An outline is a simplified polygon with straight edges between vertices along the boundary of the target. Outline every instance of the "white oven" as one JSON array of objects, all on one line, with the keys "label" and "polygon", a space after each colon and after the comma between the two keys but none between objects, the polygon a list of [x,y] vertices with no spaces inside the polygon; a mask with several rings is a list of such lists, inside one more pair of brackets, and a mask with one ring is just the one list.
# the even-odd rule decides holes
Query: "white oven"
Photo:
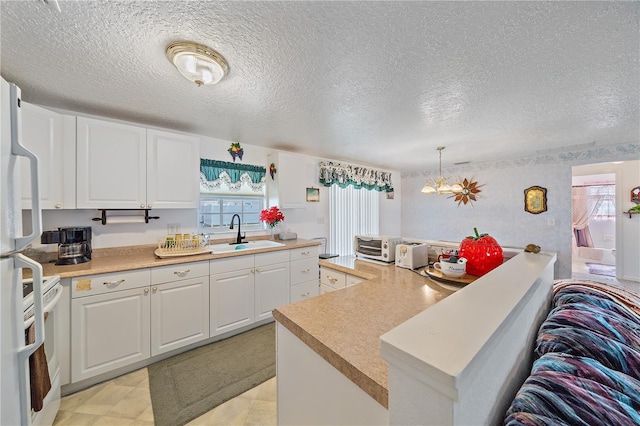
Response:
[{"label": "white oven", "polygon": [[[43,401],[41,410],[37,411],[33,409],[33,402],[29,396],[29,402],[32,425],[52,425],[60,405],[60,368],[59,351],[57,345],[57,334],[60,328],[60,314],[56,308],[63,292],[59,276],[43,277],[42,291],[43,297],[43,312],[47,314],[44,324],[44,349],[51,386]],[[34,300],[32,280],[26,279],[23,282],[23,298],[24,320],[25,339],[27,339],[27,331],[34,322]],[[25,370],[30,375],[30,367]],[[30,376],[26,383],[32,382]]]}]

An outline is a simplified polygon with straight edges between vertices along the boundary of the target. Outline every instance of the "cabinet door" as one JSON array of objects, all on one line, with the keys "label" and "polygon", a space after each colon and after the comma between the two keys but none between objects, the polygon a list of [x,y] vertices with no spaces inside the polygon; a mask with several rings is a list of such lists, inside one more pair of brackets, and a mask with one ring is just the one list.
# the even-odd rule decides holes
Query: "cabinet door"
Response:
[{"label": "cabinet door", "polygon": [[71,374],[72,382],[76,382],[149,358],[150,354],[150,303],[149,288],[145,287],[73,299],[71,303],[72,307],[71,326]]},{"label": "cabinet door", "polygon": [[210,330],[211,336],[217,335],[254,323],[254,276],[253,269],[242,270],[210,275]]},{"label": "cabinet door", "polygon": [[[76,165],[75,158],[76,140],[75,117],[61,114],[23,102],[22,107],[22,138],[24,145],[38,157],[38,164],[40,172],[40,203],[42,209],[75,209],[75,173]],[[31,196],[30,189],[31,183],[28,162],[22,158],[18,158],[21,171],[22,209],[31,209]]]},{"label": "cabinet door", "polygon": [[318,180],[309,176],[309,166],[303,157],[295,154],[282,153],[268,155],[268,162],[276,164],[277,174],[272,182],[269,178],[267,181],[269,205],[278,205],[282,208],[306,208],[306,187],[309,187]]},{"label": "cabinet door", "polygon": [[209,277],[205,276],[153,286],[151,290],[151,356],[153,356],[203,340],[209,337]]},{"label": "cabinet door", "polygon": [[77,122],[77,208],[114,208],[131,209],[146,208],[146,129],[133,126],[86,118],[78,117]]},{"label": "cabinet door", "polygon": [[147,130],[147,208],[197,208],[199,200],[199,140],[195,137],[154,130]]},{"label": "cabinet door", "polygon": [[272,317],[272,310],[278,307],[288,304],[290,295],[289,283],[290,267],[288,262],[279,264],[255,267],[255,320],[258,321],[263,319]]}]

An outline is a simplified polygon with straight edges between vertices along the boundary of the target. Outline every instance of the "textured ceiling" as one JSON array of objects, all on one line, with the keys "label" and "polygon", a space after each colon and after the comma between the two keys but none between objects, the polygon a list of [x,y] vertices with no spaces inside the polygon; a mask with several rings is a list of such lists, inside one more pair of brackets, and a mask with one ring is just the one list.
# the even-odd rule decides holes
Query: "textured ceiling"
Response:
[{"label": "textured ceiling", "polygon": [[[27,102],[180,130],[232,141],[401,170],[437,169],[437,146],[444,144],[443,163],[489,160],[495,156],[518,156],[591,144],[637,143],[639,139],[640,2],[355,2],[108,1],[59,1],[61,13],[34,0],[1,2],[0,48],[2,77],[19,85]],[[198,87],[184,79],[165,57],[166,45],[180,39],[200,43],[218,50],[230,64],[230,74],[216,86]]]}]

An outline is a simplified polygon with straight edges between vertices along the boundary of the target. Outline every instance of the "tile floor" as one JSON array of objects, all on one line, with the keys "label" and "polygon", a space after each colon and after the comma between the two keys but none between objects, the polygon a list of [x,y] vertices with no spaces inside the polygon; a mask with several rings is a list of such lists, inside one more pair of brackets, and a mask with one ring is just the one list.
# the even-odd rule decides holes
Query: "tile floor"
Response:
[{"label": "tile floor", "polygon": [[[54,426],[72,425],[76,426],[91,425],[153,425],[154,421],[148,383],[148,369],[144,368],[62,398],[60,410],[54,422]],[[276,379],[274,378],[217,407],[187,424],[191,426],[200,425],[236,425],[241,426],[276,425]]]}]

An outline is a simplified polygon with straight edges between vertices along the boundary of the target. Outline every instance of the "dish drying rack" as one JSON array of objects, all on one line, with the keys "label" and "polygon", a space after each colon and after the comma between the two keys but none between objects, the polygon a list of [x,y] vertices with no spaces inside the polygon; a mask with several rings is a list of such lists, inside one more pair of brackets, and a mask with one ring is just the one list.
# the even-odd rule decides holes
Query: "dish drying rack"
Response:
[{"label": "dish drying rack", "polygon": [[210,252],[206,249],[205,244],[206,244],[200,236],[196,236],[186,239],[182,239],[162,238],[158,240],[158,247],[155,251],[156,256],[163,258],[167,257],[184,256],[202,254]]}]

